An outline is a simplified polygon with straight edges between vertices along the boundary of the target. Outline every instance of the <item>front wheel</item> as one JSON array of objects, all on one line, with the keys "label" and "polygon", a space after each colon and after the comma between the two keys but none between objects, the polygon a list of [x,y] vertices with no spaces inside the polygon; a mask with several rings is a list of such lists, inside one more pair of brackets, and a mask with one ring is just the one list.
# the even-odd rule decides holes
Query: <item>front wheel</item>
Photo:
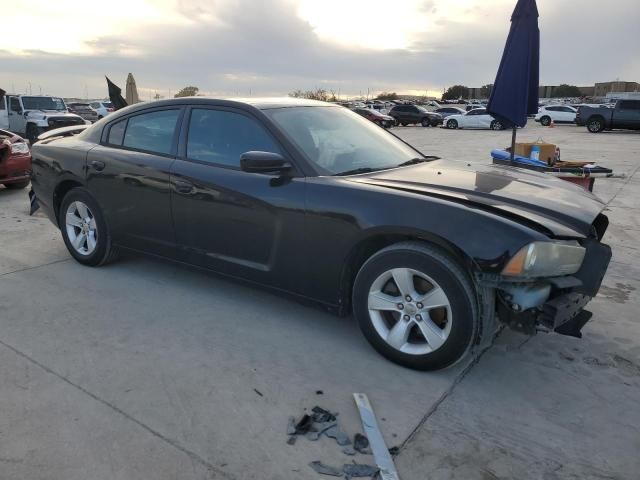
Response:
[{"label": "front wheel", "polygon": [[504,130],[504,125],[499,121],[496,120],[492,122],[490,128],[493,130]]},{"label": "front wheel", "polygon": [[465,356],[477,339],[479,331],[476,295],[468,275],[456,261],[438,248],[418,242],[406,242],[387,247],[374,255],[361,268],[356,278],[353,291],[353,304],[354,314],[365,337],[377,351],[391,361],[409,368],[420,370],[436,370],[450,366]]},{"label": "front wheel", "polygon": [[63,199],[59,211],[59,224],[66,247],[72,256],[81,264],[89,266],[97,266],[105,264],[115,258],[116,252],[111,243],[110,233],[100,207],[97,202],[85,188],[74,188],[67,193]]},{"label": "front wheel", "polygon": [[32,146],[37,140],[38,135],[39,135],[37,126],[33,124],[28,124],[26,130],[26,135],[27,139]]},{"label": "front wheel", "polygon": [[446,124],[447,128],[452,129],[457,129],[458,127],[458,123],[456,120],[452,119],[450,120],[448,120]]},{"label": "front wheel", "polygon": [[544,116],[540,118],[540,122],[542,126],[549,126],[551,123],[551,118],[548,116]]}]

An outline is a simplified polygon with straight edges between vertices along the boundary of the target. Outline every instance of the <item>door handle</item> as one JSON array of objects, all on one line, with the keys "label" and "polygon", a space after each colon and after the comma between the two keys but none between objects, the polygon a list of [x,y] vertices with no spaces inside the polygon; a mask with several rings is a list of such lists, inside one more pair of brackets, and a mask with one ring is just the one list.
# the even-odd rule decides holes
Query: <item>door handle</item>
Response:
[{"label": "door handle", "polygon": [[178,193],[185,194],[190,194],[195,193],[195,186],[192,184],[188,182],[180,181],[176,180],[178,181],[174,181],[175,188]]},{"label": "door handle", "polygon": [[105,166],[105,163],[101,161],[95,160],[94,160],[90,162],[90,166],[97,171],[101,171],[104,170]]}]

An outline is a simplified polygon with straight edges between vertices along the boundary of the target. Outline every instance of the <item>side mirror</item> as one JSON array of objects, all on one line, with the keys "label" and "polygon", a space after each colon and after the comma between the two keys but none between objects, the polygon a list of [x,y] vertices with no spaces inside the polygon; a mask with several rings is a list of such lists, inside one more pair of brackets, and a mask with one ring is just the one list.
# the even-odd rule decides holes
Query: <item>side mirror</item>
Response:
[{"label": "side mirror", "polygon": [[291,164],[287,162],[283,156],[277,153],[258,151],[249,151],[240,155],[240,166],[242,171],[253,173],[280,173],[291,169]]}]

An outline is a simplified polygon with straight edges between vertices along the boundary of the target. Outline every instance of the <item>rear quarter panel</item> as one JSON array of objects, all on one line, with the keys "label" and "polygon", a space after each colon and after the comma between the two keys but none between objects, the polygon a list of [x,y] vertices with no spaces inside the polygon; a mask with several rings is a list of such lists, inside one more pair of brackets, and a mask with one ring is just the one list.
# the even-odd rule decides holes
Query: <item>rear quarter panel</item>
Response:
[{"label": "rear quarter panel", "polygon": [[53,139],[49,142],[41,142],[34,145],[32,151],[32,164],[33,168],[32,185],[42,207],[56,225],[56,201],[61,200],[55,198],[56,190],[64,181],[72,181],[85,186],[86,168],[86,159],[88,151],[96,145],[86,142],[76,137]]}]

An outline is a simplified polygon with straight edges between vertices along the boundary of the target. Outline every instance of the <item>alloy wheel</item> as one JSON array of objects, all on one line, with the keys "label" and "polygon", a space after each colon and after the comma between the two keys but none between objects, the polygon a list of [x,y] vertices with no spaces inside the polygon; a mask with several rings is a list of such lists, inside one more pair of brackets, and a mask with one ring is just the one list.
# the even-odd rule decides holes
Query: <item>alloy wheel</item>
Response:
[{"label": "alloy wheel", "polygon": [[368,310],[373,326],[380,337],[393,348],[406,354],[421,355],[433,352],[442,346],[447,339],[451,330],[452,318],[451,304],[444,290],[431,278],[422,272],[407,268],[395,268],[380,275],[371,285],[368,298]]},{"label": "alloy wheel", "polygon": [[80,201],[76,201],[69,204],[65,217],[65,225],[68,238],[72,246],[77,253],[87,256],[93,253],[97,245],[98,233],[95,217],[86,204]]}]

